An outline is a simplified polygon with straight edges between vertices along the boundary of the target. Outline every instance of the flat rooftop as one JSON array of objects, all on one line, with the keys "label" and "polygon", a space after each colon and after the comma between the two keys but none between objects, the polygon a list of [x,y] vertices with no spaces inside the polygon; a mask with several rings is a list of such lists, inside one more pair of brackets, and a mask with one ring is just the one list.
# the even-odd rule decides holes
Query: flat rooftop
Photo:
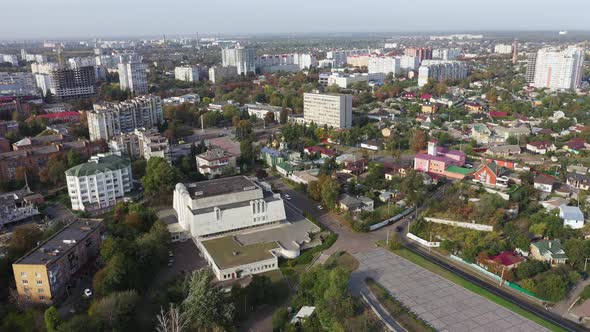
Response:
[{"label": "flat rooftop", "polygon": [[229,236],[201,242],[219,269],[225,269],[237,266],[258,262],[263,260],[270,259],[274,257],[270,250],[279,248],[279,245],[275,242],[259,243],[247,245],[243,245],[236,240],[234,236]]},{"label": "flat rooftop", "polygon": [[261,189],[256,183],[244,176],[235,176],[233,177],[223,178],[193,183],[184,183],[192,198],[199,198],[226,195],[232,193],[258,189]]},{"label": "flat rooftop", "polygon": [[66,226],[54,235],[26,254],[13,264],[47,265],[57,260],[84,239],[92,232],[102,225],[102,219],[77,219]]}]

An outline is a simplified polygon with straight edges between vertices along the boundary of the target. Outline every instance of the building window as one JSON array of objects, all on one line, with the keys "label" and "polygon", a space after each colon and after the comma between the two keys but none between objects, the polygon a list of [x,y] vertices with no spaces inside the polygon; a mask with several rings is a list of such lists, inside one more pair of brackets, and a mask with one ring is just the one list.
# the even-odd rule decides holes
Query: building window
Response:
[{"label": "building window", "polygon": [[21,277],[26,278],[27,276],[26,272],[21,272]]},{"label": "building window", "polygon": [[45,297],[41,295],[42,296],[39,296],[40,301],[41,300],[44,300],[45,298]]},{"label": "building window", "polygon": [[28,284],[28,280],[24,280],[23,278],[22,283],[24,284]]},{"label": "building window", "polygon": [[42,288],[38,288],[38,293],[44,293],[44,289]]},{"label": "building window", "polygon": [[42,285],[43,283],[43,281],[41,280],[37,280],[37,285]]},{"label": "building window", "polygon": [[41,278],[41,274],[37,272],[35,272],[35,276],[38,278]]}]

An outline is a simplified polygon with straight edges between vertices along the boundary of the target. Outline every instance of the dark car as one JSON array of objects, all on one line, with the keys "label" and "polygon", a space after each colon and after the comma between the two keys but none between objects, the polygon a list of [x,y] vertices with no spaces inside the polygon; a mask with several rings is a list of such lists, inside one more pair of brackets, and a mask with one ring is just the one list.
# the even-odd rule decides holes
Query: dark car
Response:
[{"label": "dark car", "polygon": [[398,225],[395,229],[395,231],[399,233],[400,232],[403,230],[403,227],[399,226]]}]

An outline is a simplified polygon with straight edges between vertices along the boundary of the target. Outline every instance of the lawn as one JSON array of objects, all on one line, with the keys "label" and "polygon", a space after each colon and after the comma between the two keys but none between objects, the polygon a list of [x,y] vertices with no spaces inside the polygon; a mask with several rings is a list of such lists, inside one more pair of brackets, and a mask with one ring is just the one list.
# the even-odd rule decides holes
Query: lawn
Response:
[{"label": "lawn", "polygon": [[[553,331],[567,331],[562,328],[528,311],[523,309],[517,305],[494,294],[479,286],[474,284],[458,275],[455,274],[433,263],[407,249],[404,248],[399,250],[390,251],[399,256],[447,279],[493,302],[506,308],[511,311],[539,324]],[[387,249],[384,241],[378,241],[379,245]]]},{"label": "lawn", "polygon": [[324,264],[329,268],[333,266],[338,266],[349,272],[351,272],[357,269],[359,265],[359,262],[352,255],[347,252],[340,251],[335,253],[328,258]]},{"label": "lawn", "polygon": [[416,315],[411,313],[403,304],[390,295],[388,291],[382,286],[369,277],[365,281],[370,290],[381,304],[396,321],[407,330],[419,332],[426,331],[436,331],[431,326]]}]

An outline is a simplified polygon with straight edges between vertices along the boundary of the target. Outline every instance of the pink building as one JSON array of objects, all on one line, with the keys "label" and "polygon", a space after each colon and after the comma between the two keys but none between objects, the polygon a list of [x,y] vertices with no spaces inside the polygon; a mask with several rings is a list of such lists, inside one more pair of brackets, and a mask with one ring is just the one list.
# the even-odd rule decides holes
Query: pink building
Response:
[{"label": "pink building", "polygon": [[420,171],[445,176],[446,169],[450,166],[461,166],[465,165],[466,156],[463,152],[455,150],[449,150],[446,148],[437,146],[437,141],[428,141],[428,154],[421,153],[416,155],[414,161],[414,169]]}]

